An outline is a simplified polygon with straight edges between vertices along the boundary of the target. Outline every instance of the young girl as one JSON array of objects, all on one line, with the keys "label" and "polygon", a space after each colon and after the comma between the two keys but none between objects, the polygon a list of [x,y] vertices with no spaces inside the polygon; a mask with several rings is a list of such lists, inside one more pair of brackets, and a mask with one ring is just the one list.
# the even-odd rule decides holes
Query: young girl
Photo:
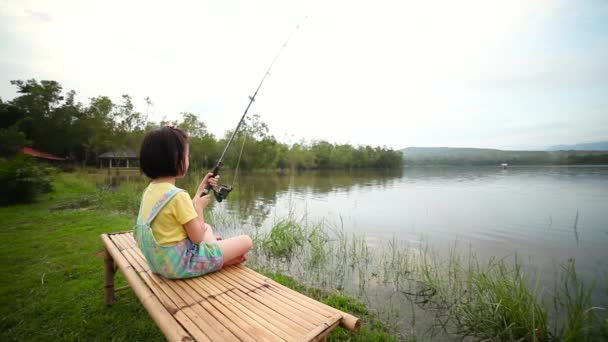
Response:
[{"label": "young girl", "polygon": [[152,271],[171,279],[195,277],[218,270],[225,266],[240,263],[246,261],[246,254],[252,247],[252,239],[246,235],[225,239],[219,239],[214,236],[211,226],[205,223],[204,210],[209,202],[209,195],[200,196],[206,185],[217,186],[217,179],[210,173],[205,176],[195,195],[191,199],[185,190],[175,187],[175,179],[184,177],[189,167],[189,151],[188,136],[181,130],[169,125],[146,133],[140,151],[140,168],[151,180],[142,197],[137,223],[134,230],[134,236]]}]

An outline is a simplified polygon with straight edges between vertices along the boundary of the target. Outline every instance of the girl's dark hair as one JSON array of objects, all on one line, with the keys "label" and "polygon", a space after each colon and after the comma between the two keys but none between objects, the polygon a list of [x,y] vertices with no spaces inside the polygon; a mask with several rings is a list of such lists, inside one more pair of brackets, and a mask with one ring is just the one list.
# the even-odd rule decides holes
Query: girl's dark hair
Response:
[{"label": "girl's dark hair", "polygon": [[179,129],[171,126],[166,126],[150,131],[146,134],[142,143],[139,156],[141,169],[146,176],[153,179],[161,177],[174,177],[184,174],[185,160],[189,156],[185,155],[185,150],[188,143],[188,137],[186,133]]}]

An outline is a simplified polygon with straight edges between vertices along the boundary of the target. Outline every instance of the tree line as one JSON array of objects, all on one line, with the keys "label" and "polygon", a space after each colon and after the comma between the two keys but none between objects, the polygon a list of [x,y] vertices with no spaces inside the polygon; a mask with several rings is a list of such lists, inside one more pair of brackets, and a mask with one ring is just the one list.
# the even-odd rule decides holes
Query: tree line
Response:
[{"label": "tree line", "polygon": [[[85,165],[97,165],[97,156],[105,152],[130,149],[138,151],[145,132],[163,125],[171,124],[186,131],[190,137],[191,165],[198,167],[210,168],[217,162],[232,131],[226,131],[223,137],[217,137],[208,131],[206,124],[194,113],[182,113],[179,120],[155,122],[148,120],[147,115],[136,110],[130,95],[124,95],[116,102],[105,96],[91,97],[89,105],[76,101],[74,89],[64,93],[61,85],[54,80],[25,80],[14,80],[10,83],[17,88],[18,96],[8,101],[0,100],[0,157],[6,157],[17,153],[26,146],[57,155]],[[325,141],[305,141],[289,144],[277,141],[259,115],[252,115],[247,117],[227,155],[225,165],[230,167],[235,165],[240,156],[240,169],[290,169],[294,170],[313,169],[397,168],[403,167],[403,153],[384,147],[360,146],[355,147],[348,144],[335,144]],[[152,105],[150,98],[145,98],[148,106]]]},{"label": "tree line", "polygon": [[402,149],[406,165],[439,165],[462,166],[498,165],[505,163],[512,165],[604,165],[608,164],[608,151],[513,151],[490,149],[466,148],[413,148]]}]

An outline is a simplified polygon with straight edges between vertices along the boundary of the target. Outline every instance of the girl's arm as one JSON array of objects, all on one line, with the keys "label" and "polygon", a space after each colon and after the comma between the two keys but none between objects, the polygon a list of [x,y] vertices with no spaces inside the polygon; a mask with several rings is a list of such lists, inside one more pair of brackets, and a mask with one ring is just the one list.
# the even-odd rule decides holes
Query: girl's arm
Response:
[{"label": "girl's arm", "polygon": [[198,244],[202,242],[206,231],[206,226],[203,217],[199,216],[184,224],[184,227],[188,237],[194,244]]},{"label": "girl's arm", "polygon": [[192,199],[193,205],[199,217],[197,217],[184,224],[185,229],[188,237],[193,243],[198,244],[203,241],[206,232],[206,228],[203,211],[209,203],[210,195],[200,196],[207,183],[214,187],[217,186],[218,176],[214,179],[212,173],[208,173],[204,178],[197,191]]}]

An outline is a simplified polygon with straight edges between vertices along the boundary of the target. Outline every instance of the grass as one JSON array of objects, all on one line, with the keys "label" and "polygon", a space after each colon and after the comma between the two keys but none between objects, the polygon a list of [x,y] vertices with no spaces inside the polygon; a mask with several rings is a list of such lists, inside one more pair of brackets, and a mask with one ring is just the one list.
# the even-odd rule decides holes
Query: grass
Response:
[{"label": "grass", "polygon": [[352,314],[361,319],[362,323],[361,330],[357,333],[353,333],[339,327],[332,332],[328,337],[328,341],[397,341],[401,340],[397,334],[389,329],[386,325],[377,319],[376,315],[371,314],[365,304],[352,297],[338,291],[327,292],[316,288],[307,287],[298,282],[293,278],[281,273],[266,272],[262,271],[262,273],[281,284],[304,294],[312,298],[338,309]]},{"label": "grass", "polygon": [[446,269],[439,269],[439,272],[428,271],[428,263],[424,265],[422,283],[424,287],[415,295],[426,299],[425,304],[437,312],[438,323],[456,335],[486,340],[491,339],[510,341],[548,341],[547,324],[547,313],[539,301],[540,296],[529,289],[519,261],[515,259],[513,263],[509,263],[502,259],[491,259],[483,266],[473,257],[464,264],[460,257],[452,254]]},{"label": "grass", "polygon": [[290,258],[298,248],[300,248],[304,245],[305,237],[303,228],[297,223],[292,220],[288,219],[279,221],[271,230],[267,237],[264,240],[264,250],[273,257],[281,259],[286,258]]},{"label": "grass", "polygon": [[564,324],[556,334],[562,337],[564,341],[569,341],[592,340],[597,336],[608,337],[608,319],[604,319],[602,327],[602,318],[597,314],[607,311],[602,307],[594,306],[591,299],[593,292],[594,284],[588,286],[579,278],[575,268],[574,260],[568,260],[567,264],[563,266],[565,271],[562,276],[562,286],[558,288],[558,292],[555,298],[556,306],[566,313]]},{"label": "grass", "polygon": [[[0,215],[3,226],[1,231],[0,270],[4,275],[0,281],[0,327],[2,340],[163,340],[162,335],[135,296],[129,292],[118,293],[119,303],[108,309],[103,303],[103,260],[101,256],[102,246],[99,235],[103,233],[130,229],[133,223],[129,215],[84,208],[63,210],[50,210],[58,204],[78,200],[79,197],[95,196],[96,189],[71,177],[62,177],[55,185],[56,191],[44,200],[36,204],[0,208]],[[117,280],[118,286],[127,285],[120,275]]]}]

